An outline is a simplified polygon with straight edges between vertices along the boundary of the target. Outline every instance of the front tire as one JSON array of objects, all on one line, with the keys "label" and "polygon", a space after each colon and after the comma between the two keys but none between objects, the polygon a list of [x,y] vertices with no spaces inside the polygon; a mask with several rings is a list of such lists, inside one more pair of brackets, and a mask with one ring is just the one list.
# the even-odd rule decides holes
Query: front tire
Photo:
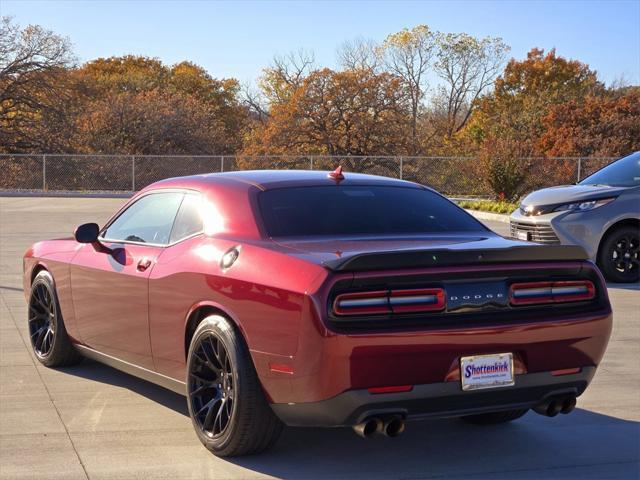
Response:
[{"label": "front tire", "polygon": [[493,412],[475,415],[471,415],[462,417],[462,420],[468,423],[479,425],[493,425],[505,423],[518,419],[525,415],[528,411],[528,409],[523,409],[521,410],[516,410]]},{"label": "front tire", "polygon": [[48,367],[57,367],[73,365],[83,360],[73,345],[66,331],[59,304],[52,275],[44,269],[38,273],[32,283],[28,306],[28,312],[29,332],[31,344],[36,357],[42,364]]},{"label": "front tire", "polygon": [[270,408],[263,392],[246,345],[231,323],[223,316],[213,315],[204,319],[197,327],[189,348],[187,363],[187,388],[189,413],[195,430],[202,444],[217,456],[237,456],[262,452],[272,446],[280,436],[283,425]]},{"label": "front tire", "polygon": [[640,228],[633,226],[620,226],[609,233],[602,242],[597,263],[603,272],[607,280],[618,283],[632,283],[640,280]]}]

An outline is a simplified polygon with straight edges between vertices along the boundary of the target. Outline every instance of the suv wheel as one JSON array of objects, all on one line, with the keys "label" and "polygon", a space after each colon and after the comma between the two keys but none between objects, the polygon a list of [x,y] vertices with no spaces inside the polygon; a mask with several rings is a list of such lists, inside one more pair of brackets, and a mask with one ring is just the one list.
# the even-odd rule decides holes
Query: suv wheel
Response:
[{"label": "suv wheel", "polygon": [[187,363],[187,388],[189,413],[196,432],[203,445],[218,456],[235,456],[256,453],[266,450],[276,442],[284,426],[273,412],[264,395],[247,348],[243,340],[227,319],[221,316],[214,315],[206,318],[197,327],[189,348]]},{"label": "suv wheel", "polygon": [[615,229],[606,236],[602,243],[598,260],[598,264],[607,279],[613,282],[624,283],[628,283],[637,282],[640,278],[640,229],[633,226],[622,226]]}]

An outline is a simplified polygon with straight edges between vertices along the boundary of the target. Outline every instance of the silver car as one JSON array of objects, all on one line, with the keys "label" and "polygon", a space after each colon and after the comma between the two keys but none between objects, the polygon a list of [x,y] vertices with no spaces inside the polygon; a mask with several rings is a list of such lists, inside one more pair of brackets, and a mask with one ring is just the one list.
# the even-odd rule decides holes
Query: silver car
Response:
[{"label": "silver car", "polygon": [[510,217],[510,228],[511,236],[518,239],[548,244],[575,244],[583,246],[592,260],[598,264],[607,279],[614,282],[637,282],[640,278],[639,272],[640,230],[640,152],[636,152],[608,165],[575,185],[559,186],[536,191],[526,196],[519,207]]}]

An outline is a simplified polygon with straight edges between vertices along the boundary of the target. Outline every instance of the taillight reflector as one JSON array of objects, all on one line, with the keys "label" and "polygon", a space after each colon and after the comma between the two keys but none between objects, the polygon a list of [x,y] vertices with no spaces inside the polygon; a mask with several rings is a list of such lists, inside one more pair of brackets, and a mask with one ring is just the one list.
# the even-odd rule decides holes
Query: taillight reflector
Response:
[{"label": "taillight reflector", "polygon": [[575,368],[571,368],[555,370],[552,370],[551,373],[554,376],[560,376],[574,374],[579,373],[581,370],[580,366]]},{"label": "taillight reflector", "polygon": [[367,389],[370,394],[398,393],[411,391],[414,387],[411,385],[402,385],[400,386],[373,387]]},{"label": "taillight reflector", "polygon": [[347,293],[338,295],[333,304],[334,313],[338,315],[367,315],[435,311],[443,310],[445,306],[444,290],[440,288],[431,288],[429,289],[413,289]]},{"label": "taillight reflector", "polygon": [[595,289],[594,284],[590,281],[558,281],[556,282],[538,282],[520,283],[512,284],[510,288],[510,301],[512,305],[555,303],[588,300],[595,298]]}]

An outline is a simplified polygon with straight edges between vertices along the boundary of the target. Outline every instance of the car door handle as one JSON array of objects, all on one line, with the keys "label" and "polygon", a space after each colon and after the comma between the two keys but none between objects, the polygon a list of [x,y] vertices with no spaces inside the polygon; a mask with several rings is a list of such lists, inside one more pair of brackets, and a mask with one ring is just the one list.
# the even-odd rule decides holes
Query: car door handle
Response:
[{"label": "car door handle", "polygon": [[146,258],[140,259],[137,265],[137,270],[140,271],[145,271],[151,264],[152,263],[150,259]]}]

